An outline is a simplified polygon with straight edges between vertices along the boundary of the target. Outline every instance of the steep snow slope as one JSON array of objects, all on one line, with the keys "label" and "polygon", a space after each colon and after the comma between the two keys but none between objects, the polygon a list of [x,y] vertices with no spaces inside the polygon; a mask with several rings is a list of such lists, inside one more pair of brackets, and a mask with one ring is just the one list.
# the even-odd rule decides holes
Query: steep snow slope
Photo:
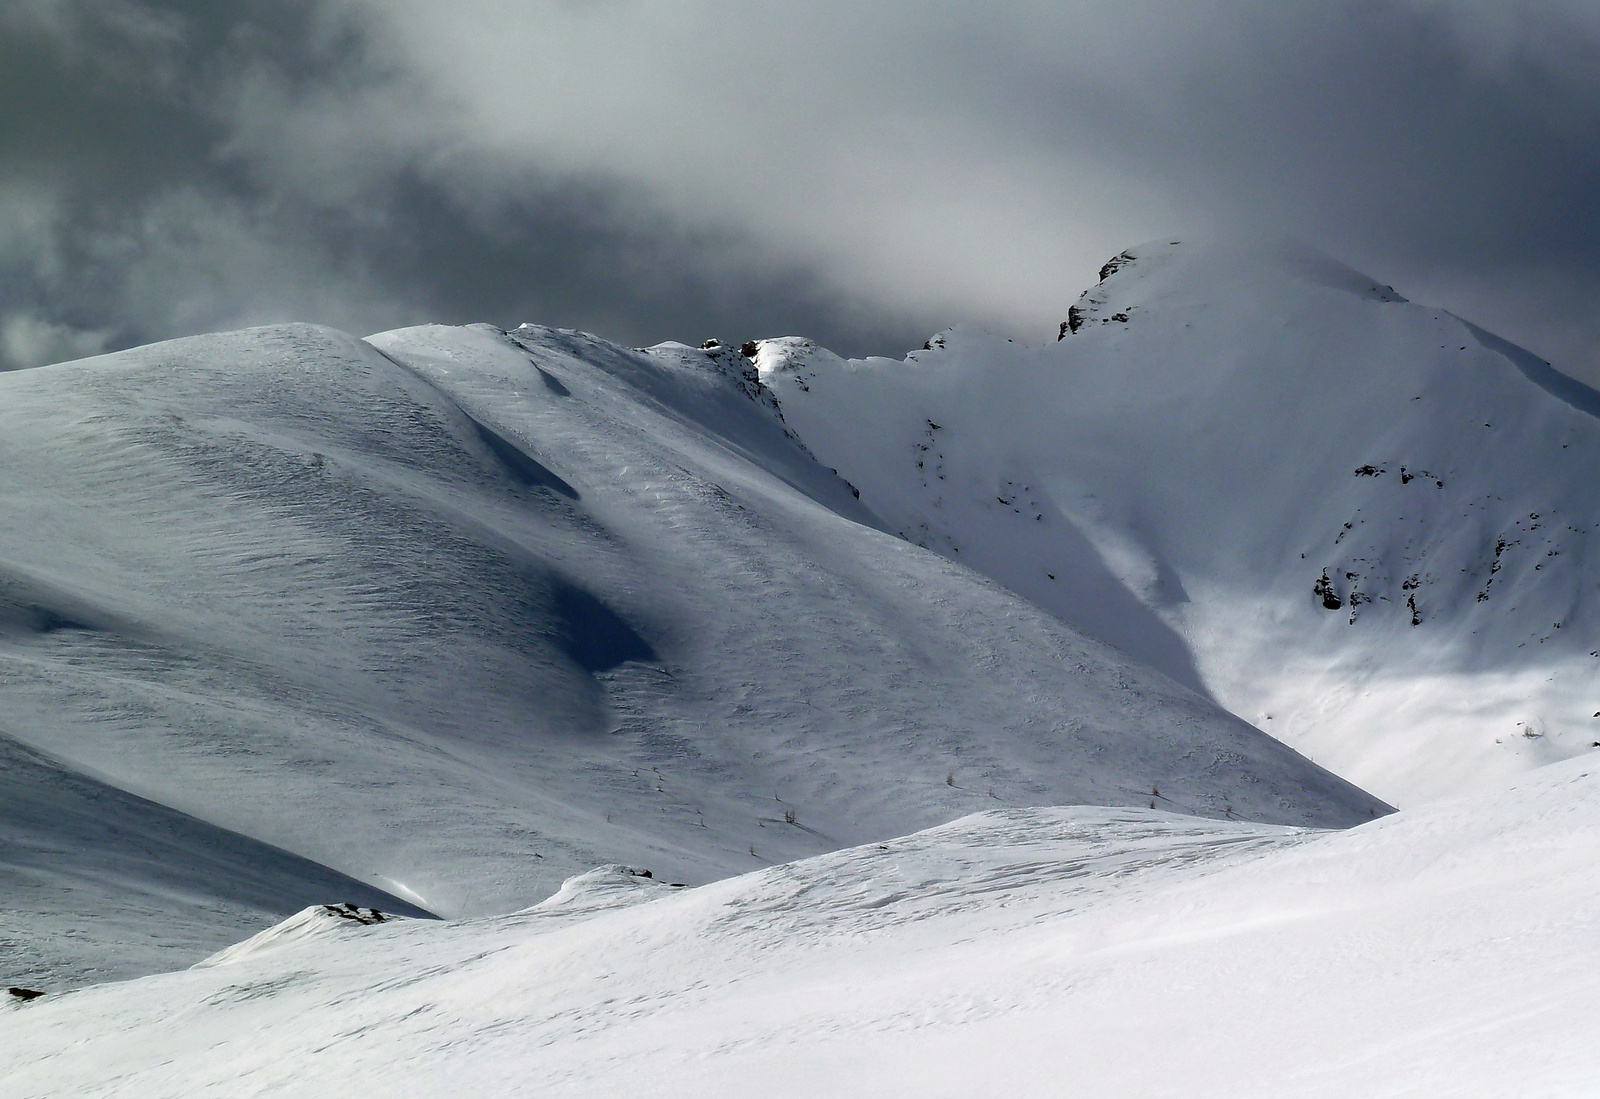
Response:
[{"label": "steep snow slope", "polygon": [[992,577],[1067,621],[1190,684],[1354,782],[1402,805],[1588,750],[1600,740],[1600,540],[1600,397],[1532,356],[1440,310],[1420,306],[1324,257],[1286,246],[1193,246],[1162,242],[1120,255],[1073,308],[1061,342],[1033,349],[968,329],[945,332],[905,360],[843,361],[801,339],[769,340],[752,350],[788,421],[823,463],[837,467],[896,531]]},{"label": "steep snow slope", "polygon": [[[1471,1096],[1591,1095],[1600,1085],[1594,1035],[1600,944],[1600,773],[1572,760],[1485,793],[1401,813],[1342,833],[1309,832],[1127,809],[1000,810],[935,829],[679,892],[618,887],[576,920],[558,908],[461,923],[359,924],[304,915],[270,938],[205,968],[47,998],[9,1009],[0,1083],[7,1095],[182,1095],[368,1091],[399,1095],[814,1095]],[[616,870],[574,884],[574,893],[625,877]]]},{"label": "steep snow slope", "polygon": [[[1024,803],[1158,804],[1220,817],[1335,826],[1373,817],[1383,806],[1181,687],[1080,635],[994,584],[880,531],[846,485],[793,441],[736,354],[671,345],[642,352],[551,329],[413,329],[364,340],[294,325],[193,339],[0,378],[0,731],[112,786],[370,883],[444,916],[507,911],[547,896],[571,873],[602,863],[642,864],[691,883],[948,820],[979,807]],[[94,936],[95,921],[80,910],[74,932]],[[64,818],[41,807],[40,828]]]}]

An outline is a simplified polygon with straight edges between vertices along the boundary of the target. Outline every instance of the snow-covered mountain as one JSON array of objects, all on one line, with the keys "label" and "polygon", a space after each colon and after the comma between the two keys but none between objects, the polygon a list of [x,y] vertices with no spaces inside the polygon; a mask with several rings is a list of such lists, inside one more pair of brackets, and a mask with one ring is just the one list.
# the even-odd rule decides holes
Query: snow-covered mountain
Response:
[{"label": "snow-covered mountain", "polygon": [[[22,881],[47,857],[55,880],[94,883],[77,895],[40,887],[0,892],[7,928],[0,958],[11,981],[131,974],[188,962],[314,900],[417,909],[452,917],[519,909],[597,864],[633,863],[689,885],[933,825],[985,808],[1042,804],[1133,805],[1281,824],[1340,826],[1375,817],[1386,807],[1188,689],[969,570],[897,538],[791,435],[738,351],[669,345],[640,352],[550,329],[420,328],[363,339],[293,325],[184,340],[0,378],[0,733],[27,790],[1,819],[0,874]],[[138,950],[132,932],[100,914],[148,912]],[[134,860],[90,837],[110,831],[148,856]]]},{"label": "snow-covered mountain", "polygon": [[389,1095],[694,1096],[1263,1096],[1590,1096],[1600,1085],[1594,1035],[1600,940],[1600,773],[1576,759],[1489,789],[1340,832],[1306,831],[1129,809],[995,810],[928,831],[678,891],[615,866],[584,876],[551,902],[514,915],[445,924],[429,921],[362,922],[327,910],[311,910],[202,967],[0,1008],[0,1086],[8,1095],[141,1096],[371,1092]]},{"label": "snow-covered mountain", "polygon": [[[1474,1095],[1593,1094],[1600,776],[1584,753],[1600,744],[1600,628],[1593,602],[1600,398],[1514,346],[1303,249],[1157,243],[1113,259],[1047,348],[954,329],[903,360],[844,361],[802,339],[632,349],[550,328],[420,327],[367,338],[296,325],[181,341],[0,378],[0,974],[46,993],[0,998],[0,1090],[9,1095],[180,1095],[376,1089],[387,1094]],[[1398,813],[1289,747],[1406,804]],[[194,964],[192,969],[70,991],[74,983]]]},{"label": "snow-covered mountain", "polygon": [[1525,352],[1441,310],[1409,303],[1397,293],[1318,254],[1283,244],[1194,245],[1163,241],[1124,252],[1071,309],[1058,343],[1032,348],[967,328],[945,332],[903,360],[844,361],[800,338],[769,340],[748,348],[792,427],[821,461],[840,470],[892,529],[992,578],[1079,628],[1195,687],[1336,772],[1399,805],[1409,804],[1600,747],[1600,477],[1600,396]]}]

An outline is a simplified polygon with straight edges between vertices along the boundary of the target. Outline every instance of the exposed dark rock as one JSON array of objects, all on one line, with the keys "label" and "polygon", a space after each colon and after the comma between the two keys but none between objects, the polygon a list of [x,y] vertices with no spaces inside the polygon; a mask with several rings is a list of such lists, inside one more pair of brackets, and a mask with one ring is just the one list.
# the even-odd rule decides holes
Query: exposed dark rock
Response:
[{"label": "exposed dark rock", "polygon": [[1129,252],[1125,251],[1111,259],[1099,270],[1099,278],[1102,282],[1123,267],[1134,261],[1134,257]]},{"label": "exposed dark rock", "polygon": [[1348,603],[1350,610],[1349,624],[1354,624],[1358,616],[1358,609],[1361,605],[1372,603],[1372,597],[1353,588],[1349,594]]},{"label": "exposed dark rock", "polygon": [[1329,610],[1338,610],[1342,608],[1343,601],[1335,590],[1325,569],[1318,580],[1314,583],[1313,590],[1314,595],[1319,598],[1323,607]]}]

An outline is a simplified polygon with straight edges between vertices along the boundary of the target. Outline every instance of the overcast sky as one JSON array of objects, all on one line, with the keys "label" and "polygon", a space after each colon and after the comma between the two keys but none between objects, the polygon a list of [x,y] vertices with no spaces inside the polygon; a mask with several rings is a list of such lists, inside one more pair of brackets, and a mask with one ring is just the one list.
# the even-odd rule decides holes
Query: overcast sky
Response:
[{"label": "overcast sky", "polygon": [[361,333],[426,320],[576,326],[631,343],[805,333],[845,353],[901,353],[946,324],[971,320],[1030,342],[1051,339],[1068,305],[1110,254],[1152,237],[1263,226],[1295,233],[1417,300],[1442,304],[1531,348],[1582,379],[1600,383],[1600,8],[1593,0],[1265,0],[961,3],[938,0],[722,0],[4,0],[0,5],[0,365],[29,365],[174,335],[287,319],[319,321]]}]

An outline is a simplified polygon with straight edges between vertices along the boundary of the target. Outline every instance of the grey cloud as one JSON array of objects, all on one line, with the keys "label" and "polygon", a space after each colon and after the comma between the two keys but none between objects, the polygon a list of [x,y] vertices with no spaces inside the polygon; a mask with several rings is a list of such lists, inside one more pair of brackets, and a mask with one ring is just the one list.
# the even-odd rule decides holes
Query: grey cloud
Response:
[{"label": "grey cloud", "polygon": [[1131,143],[1101,129],[1096,142],[1128,170],[1191,194],[1193,203],[1224,222],[1273,225],[1309,238],[1424,300],[1440,301],[1536,349],[1592,383],[1600,377],[1600,96],[1600,39],[1594,12],[1548,4],[1524,9],[1490,42],[1484,23],[1467,7],[1368,2],[1326,6],[1291,22],[1281,16],[1241,24],[1224,65],[1183,59],[1182,91],[1127,128],[1143,137]]},{"label": "grey cloud", "polygon": [[356,22],[328,6],[180,3],[110,6],[38,2],[6,12],[0,31],[0,366],[20,366],[173,335],[286,319],[314,320],[362,332],[419,321],[536,321],[592,329],[633,342],[812,330],[857,350],[871,342],[896,350],[933,321],[889,315],[849,300],[803,263],[762,253],[731,226],[691,223],[654,209],[648,195],[602,175],[553,177],[527,164],[497,165],[492,152],[449,149],[447,108],[401,71],[372,56]]},{"label": "grey cloud", "polygon": [[104,331],[86,331],[55,323],[26,312],[13,312],[0,317],[0,364],[15,368],[27,367],[91,356],[103,352],[113,333]]},{"label": "grey cloud", "polygon": [[[1584,3],[1273,2],[971,5],[949,2],[724,6],[689,2],[672,6],[466,3],[467,17],[448,22],[434,4],[382,4],[381,23],[416,67],[465,107],[469,139],[606,169],[670,196],[680,209],[725,209],[785,249],[824,254],[829,272],[857,287],[882,286],[888,301],[931,300],[954,313],[990,313],[1038,332],[1105,255],[1142,236],[1241,222],[1294,232],[1411,290],[1489,317],[1536,347],[1595,323],[1581,315],[1600,283],[1594,255],[1599,17]],[[1553,281],[1583,288],[1553,301],[1514,289]],[[1600,363],[1564,362],[1570,370],[1600,372]]]},{"label": "grey cloud", "polygon": [[[1401,0],[1067,3],[982,6],[935,0],[797,5],[469,0],[245,0],[15,0],[0,18],[0,313],[28,319],[17,332],[90,333],[113,344],[289,316],[366,330],[419,320],[535,321],[588,328],[632,342],[804,332],[848,352],[902,350],[942,324],[969,319],[1042,340],[1105,256],[1146,237],[1236,223],[1294,232],[1419,299],[1438,301],[1545,354],[1576,375],[1600,382],[1600,55],[1600,19],[1587,4]],[[16,348],[81,346],[17,337]]]}]

